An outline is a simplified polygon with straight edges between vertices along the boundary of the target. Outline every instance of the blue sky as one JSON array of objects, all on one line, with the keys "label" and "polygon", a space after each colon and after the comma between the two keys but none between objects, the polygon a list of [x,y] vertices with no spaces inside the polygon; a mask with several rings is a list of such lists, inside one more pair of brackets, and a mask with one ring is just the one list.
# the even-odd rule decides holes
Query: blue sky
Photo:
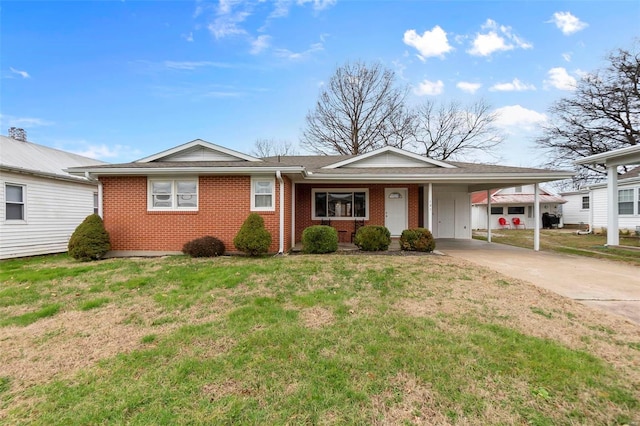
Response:
[{"label": "blue sky", "polygon": [[399,82],[410,87],[408,102],[415,105],[425,101],[470,103],[484,98],[501,114],[499,125],[507,137],[501,151],[503,164],[532,167],[543,161],[531,142],[548,116],[547,110],[553,101],[571,94],[571,88],[580,75],[606,65],[605,56],[615,48],[629,48],[640,33],[640,1],[343,1],[339,0],[217,1],[125,1],[5,1],[0,7],[0,127],[3,135],[11,125],[26,129],[30,141],[112,162],[132,161],[198,138],[250,154],[256,139],[285,140],[297,144],[309,110],[313,108],[323,83],[346,61],[378,61],[396,72]]}]

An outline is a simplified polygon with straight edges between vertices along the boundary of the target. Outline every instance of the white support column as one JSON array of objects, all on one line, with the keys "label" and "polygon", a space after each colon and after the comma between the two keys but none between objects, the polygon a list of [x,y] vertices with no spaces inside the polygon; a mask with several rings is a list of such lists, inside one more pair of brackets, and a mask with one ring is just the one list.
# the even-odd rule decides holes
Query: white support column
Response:
[{"label": "white support column", "polygon": [[100,217],[104,219],[103,208],[103,186],[102,182],[98,181],[98,214]]},{"label": "white support column", "polygon": [[617,173],[617,166],[608,166],[607,169],[607,246],[614,246],[619,245],[619,233],[618,210],[618,196]]},{"label": "white support column", "polygon": [[432,183],[429,183],[427,187],[427,199],[428,197],[427,206],[427,219],[428,223],[427,225],[427,229],[433,234],[434,230],[433,229],[433,192]]},{"label": "white support column", "polygon": [[536,182],[534,185],[534,244],[534,251],[539,251],[540,245],[540,213],[539,190],[539,186]]},{"label": "white support column", "polygon": [[487,219],[486,223],[487,231],[487,242],[491,242],[492,240],[491,225],[491,189],[487,190]]}]

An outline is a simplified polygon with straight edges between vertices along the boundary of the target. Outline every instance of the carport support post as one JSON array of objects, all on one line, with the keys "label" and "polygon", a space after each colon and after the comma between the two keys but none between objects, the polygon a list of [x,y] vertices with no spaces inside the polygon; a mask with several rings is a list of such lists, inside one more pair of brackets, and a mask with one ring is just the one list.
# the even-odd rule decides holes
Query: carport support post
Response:
[{"label": "carport support post", "polygon": [[539,251],[540,241],[540,214],[539,191],[539,186],[536,182],[534,185],[534,251]]},{"label": "carport support post", "polygon": [[487,227],[487,242],[491,242],[492,235],[491,234],[491,189],[487,190],[487,223],[486,221]]},{"label": "carport support post", "polygon": [[615,246],[619,245],[618,208],[618,196],[617,173],[617,166],[607,166],[607,242],[607,246]]}]

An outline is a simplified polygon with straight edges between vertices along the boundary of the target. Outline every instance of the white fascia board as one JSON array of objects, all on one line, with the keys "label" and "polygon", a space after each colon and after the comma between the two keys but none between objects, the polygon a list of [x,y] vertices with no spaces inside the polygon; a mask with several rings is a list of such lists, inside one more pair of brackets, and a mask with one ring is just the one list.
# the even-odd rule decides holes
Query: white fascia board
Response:
[{"label": "white fascia board", "polygon": [[604,164],[610,166],[640,164],[640,145],[635,145],[603,153],[593,155],[574,161],[574,164],[579,165],[583,165]]},{"label": "white fascia board", "polygon": [[86,172],[93,176],[126,175],[191,175],[236,175],[240,174],[245,175],[261,175],[273,173],[277,171],[284,173],[305,173],[304,168],[295,166],[297,167],[266,167],[262,168],[252,167],[236,167],[232,168],[226,167],[221,167],[165,168],[112,168],[104,169],[98,168],[92,169],[88,168],[84,168],[80,171],[69,171],[69,173],[80,176],[84,176]]},{"label": "white fascia board", "polygon": [[[618,180],[617,181],[618,187],[629,185],[637,183],[640,183],[640,177],[636,177],[624,179],[623,180],[619,174],[618,176]],[[606,182],[602,183],[598,183],[590,185],[585,186],[586,189],[589,190],[601,188],[605,188],[608,186]]]},{"label": "white fascia board", "polygon": [[421,155],[389,146],[382,148],[341,161],[337,163],[332,164],[322,167],[325,169],[335,169],[350,164],[387,152],[392,152],[400,155],[418,160],[425,163],[445,168],[457,168],[457,167],[448,163],[439,160],[435,160]]},{"label": "white fascia board", "polygon": [[[84,172],[70,173],[70,176],[67,176],[51,173],[14,167],[6,166],[0,166],[0,170],[20,174],[29,175],[44,178],[89,185],[94,186],[98,185],[96,183],[87,179]],[[63,171],[67,172],[66,170]]]},{"label": "white fascia board", "polygon": [[519,174],[515,173],[505,174],[471,174],[467,175],[461,174],[452,174],[448,175],[444,174],[432,175],[419,174],[395,175],[382,176],[378,174],[336,175],[316,173],[306,176],[305,181],[316,181],[320,180],[331,181],[339,181],[352,182],[356,181],[371,182],[406,182],[410,181],[421,182],[461,182],[476,183],[481,182],[485,183],[494,182],[514,182],[530,183],[543,182],[566,179],[573,176],[573,172],[561,172],[546,174]]},{"label": "white fascia board", "polygon": [[244,154],[240,152],[223,147],[200,139],[197,139],[161,152],[135,161],[135,163],[146,163],[154,161],[191,148],[195,146],[201,146],[213,150],[248,161],[257,162],[263,161],[263,160]]}]

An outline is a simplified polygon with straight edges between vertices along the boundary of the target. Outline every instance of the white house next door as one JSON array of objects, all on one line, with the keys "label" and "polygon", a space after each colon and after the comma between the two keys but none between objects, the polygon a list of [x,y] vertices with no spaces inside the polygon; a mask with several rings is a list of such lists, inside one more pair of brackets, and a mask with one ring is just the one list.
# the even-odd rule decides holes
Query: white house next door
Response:
[{"label": "white house next door", "polygon": [[403,230],[407,229],[407,224],[408,220],[407,213],[407,194],[408,192],[406,188],[385,188],[385,225],[389,230],[392,236],[400,236]]}]

